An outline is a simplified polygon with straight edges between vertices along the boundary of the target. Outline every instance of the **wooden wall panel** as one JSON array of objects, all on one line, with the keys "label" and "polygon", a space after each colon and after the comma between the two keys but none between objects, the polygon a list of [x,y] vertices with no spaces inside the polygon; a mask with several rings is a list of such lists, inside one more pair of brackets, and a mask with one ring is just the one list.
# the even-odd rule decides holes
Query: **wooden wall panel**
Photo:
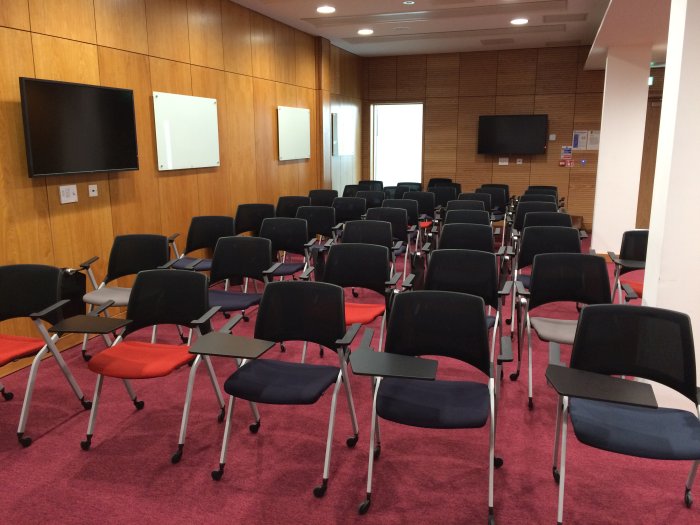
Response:
[{"label": "wooden wall panel", "polygon": [[362,82],[364,70],[362,60],[355,55],[346,51],[340,49],[340,85],[339,94],[357,99],[362,98]]},{"label": "wooden wall panel", "polygon": [[224,69],[224,57],[222,27],[222,13],[220,0],[187,0],[190,59],[192,64],[218,69]]},{"label": "wooden wall panel", "polygon": [[341,94],[341,56],[342,50],[336,47],[331,45],[329,55],[329,69],[330,91],[334,94]]},{"label": "wooden wall panel", "polygon": [[295,82],[295,54],[296,50],[294,33],[294,29],[279,22],[274,22],[274,79],[280,82],[291,84]]},{"label": "wooden wall panel", "polygon": [[495,110],[495,97],[459,97],[459,111],[458,124],[456,181],[463,184],[463,190],[472,189],[484,182],[490,182],[492,171],[492,159],[488,156],[477,153],[479,116],[493,114]]},{"label": "wooden wall panel", "polygon": [[322,138],[321,134],[314,132],[321,127],[321,118],[317,93],[316,90],[302,87],[297,87],[297,103],[299,107],[305,107],[310,109],[311,127],[311,141],[310,145],[311,159],[300,161],[298,168],[299,169],[297,195],[307,195],[310,190],[321,187],[320,167],[316,159],[320,159],[322,146],[319,142],[319,138]]},{"label": "wooden wall panel", "polygon": [[460,54],[459,75],[459,96],[492,96],[496,94],[496,86],[498,67],[498,52],[494,51],[484,51],[486,52],[464,53]]},{"label": "wooden wall panel", "polygon": [[295,85],[302,86],[308,88],[316,88],[316,57],[315,42],[312,36],[300,31],[294,31],[295,60]]},{"label": "wooden wall panel", "polygon": [[272,80],[274,79],[275,69],[275,22],[264,16],[254,12],[250,12],[251,39],[252,49],[252,73],[255,77]]},{"label": "wooden wall panel", "polygon": [[645,229],[649,228],[651,206],[652,202],[656,162],[661,109],[661,99],[655,97],[649,99],[648,103],[644,137],[644,145],[643,150],[637,210],[636,228]]},{"label": "wooden wall panel", "polygon": [[95,15],[93,5],[93,0],[29,0],[29,8],[32,31],[39,33],[91,43],[96,43],[95,26]]},{"label": "wooden wall panel", "polygon": [[[299,187],[300,164],[309,162],[305,160],[289,160],[287,161],[280,161],[277,167],[277,183],[276,188],[278,195],[298,195]],[[297,99],[297,88],[288,84],[277,82],[275,85],[275,105],[298,107],[302,107]],[[277,136],[277,123],[276,106],[275,109],[275,121],[273,129],[273,133]],[[274,154],[279,154],[276,150]]]},{"label": "wooden wall panel", "polygon": [[534,95],[514,95],[512,96],[497,96],[495,99],[495,114],[505,115],[514,114],[532,114],[534,110]]},{"label": "wooden wall panel", "polygon": [[584,70],[583,68],[588,57],[589,47],[580,47],[578,54],[578,69],[576,91],[577,93],[596,92],[603,92],[605,74],[604,70]]},{"label": "wooden wall panel", "polygon": [[570,93],[576,92],[578,64],[578,47],[562,47],[560,48],[538,49],[537,61],[536,94]]},{"label": "wooden wall panel", "polygon": [[253,81],[253,98],[255,118],[255,156],[258,202],[264,202],[275,204],[280,194],[277,170],[279,164],[278,159],[278,144],[276,123],[277,119],[276,110],[276,87],[274,82],[256,77]]},{"label": "wooden wall panel", "polygon": [[148,38],[146,22],[146,10],[144,0],[94,0],[96,33],[96,40],[98,45],[144,54],[148,54]]},{"label": "wooden wall panel", "polygon": [[426,182],[431,177],[445,176],[452,177],[456,170],[458,111],[458,98],[428,98],[425,103],[424,114],[424,170],[423,177]]},{"label": "wooden wall panel", "polygon": [[[101,85],[133,89],[139,153],[139,171],[114,172],[109,174],[109,191],[111,199],[112,225],[115,235],[138,233],[161,233],[159,190],[156,167],[151,86],[149,60],[147,56],[98,46]],[[145,199],[148,203],[147,207],[143,205]]]},{"label": "wooden wall panel", "polygon": [[516,50],[502,51],[498,53],[497,90],[497,95],[509,95],[530,94],[535,92],[536,77],[537,71],[537,49],[525,49],[523,50]]},{"label": "wooden wall panel", "polygon": [[368,59],[367,63],[368,73],[370,80],[368,91],[368,100],[381,102],[392,101],[396,100],[397,88],[397,57],[388,57],[386,58],[374,58]]},{"label": "wooden wall panel", "polygon": [[424,54],[417,56],[401,56],[397,58],[397,88],[396,99],[402,101],[422,101],[426,96],[427,70],[427,58]]},{"label": "wooden wall panel", "polygon": [[224,0],[221,5],[222,9],[224,63],[226,71],[250,75],[252,74],[252,61],[250,11],[237,4]]},{"label": "wooden wall panel", "polygon": [[459,65],[460,59],[460,55],[456,53],[449,54],[427,55],[427,72],[426,97],[457,97],[459,90],[459,78],[460,70]]},{"label": "wooden wall panel", "polygon": [[30,20],[29,15],[28,0],[3,0],[2,5],[2,9],[0,9],[0,26],[26,30],[30,30]]},{"label": "wooden wall panel", "polygon": [[185,62],[189,62],[190,57],[187,0],[146,0],[146,15],[148,31],[148,48],[150,56]]}]

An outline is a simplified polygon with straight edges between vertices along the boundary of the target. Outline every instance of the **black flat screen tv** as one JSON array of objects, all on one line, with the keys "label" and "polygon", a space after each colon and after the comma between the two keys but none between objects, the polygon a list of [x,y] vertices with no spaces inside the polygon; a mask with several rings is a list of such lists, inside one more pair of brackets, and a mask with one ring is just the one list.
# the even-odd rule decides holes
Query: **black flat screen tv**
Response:
[{"label": "black flat screen tv", "polygon": [[502,155],[519,154],[523,155],[542,154],[546,152],[548,133],[548,115],[544,114],[537,115],[491,115],[479,117],[478,140],[478,154]]},{"label": "black flat screen tv", "polygon": [[29,177],[92,172],[135,170],[139,167],[133,96],[132,90],[20,77],[19,81]]}]

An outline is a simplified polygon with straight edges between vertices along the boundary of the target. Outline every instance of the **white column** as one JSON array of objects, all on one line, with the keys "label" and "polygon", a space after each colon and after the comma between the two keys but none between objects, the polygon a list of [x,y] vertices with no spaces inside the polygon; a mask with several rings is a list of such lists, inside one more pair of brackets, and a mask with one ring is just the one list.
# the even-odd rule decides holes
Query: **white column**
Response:
[{"label": "white column", "polygon": [[651,52],[650,45],[612,47],[608,49],[605,78],[594,208],[591,247],[599,253],[610,251],[618,252],[623,232],[635,228],[648,94],[648,82]]},{"label": "white column", "polygon": [[700,239],[696,223],[700,204],[700,171],[698,167],[700,152],[700,30],[700,0],[673,0],[671,6],[665,76],[651,215],[643,300],[645,304],[682,311],[691,316],[695,338],[696,351],[700,357]]}]

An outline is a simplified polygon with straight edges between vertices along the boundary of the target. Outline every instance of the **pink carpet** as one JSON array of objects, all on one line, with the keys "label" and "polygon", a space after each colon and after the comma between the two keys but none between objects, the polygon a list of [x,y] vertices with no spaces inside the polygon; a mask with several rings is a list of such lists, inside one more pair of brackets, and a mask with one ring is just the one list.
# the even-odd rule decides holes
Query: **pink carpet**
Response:
[{"label": "pink carpet", "polygon": [[[321,481],[330,392],[314,406],[292,407],[260,406],[262,425],[257,436],[247,430],[252,417],[246,403],[237,402],[223,481],[213,482],[209,472],[217,466],[224,425],[216,423],[218,408],[203,366],[199,370],[184,457],[179,465],[169,463],[176,446],[189,367],[162,379],[134,382],[139,398],[145,400],[145,410],[136,412],[119,380],[106,378],[91,451],[83,452],[79,445],[85,434],[89,413],[80,408],[52,358],[42,364],[27,430],[35,444],[23,450],[15,436],[28,369],[3,379],[8,389],[16,393],[14,401],[0,403],[0,457],[4,486],[0,493],[2,523],[281,523],[318,524],[343,523],[390,524],[419,523],[464,524],[487,522],[488,429],[443,431],[414,429],[382,421],[382,456],[375,466],[372,507],[367,515],[358,517],[357,508],[365,493],[370,411],[370,378],[351,376],[361,433],[356,449],[347,449],[344,439],[352,433],[344,396],[339,397],[329,488],[323,500],[312,496],[312,488]],[[684,508],[683,493],[690,462],[665,462],[623,457],[581,446],[570,431],[564,519],[566,523],[699,524],[700,510]],[[526,524],[555,523],[557,488],[551,473],[556,395],[543,379],[548,347],[537,340],[534,359],[534,411],[527,411],[527,374],[514,383],[507,379],[515,364],[506,366],[498,419],[497,452],[506,462],[495,474],[496,522]],[[91,397],[96,379],[83,362],[78,348],[63,353],[83,390]],[[273,348],[266,357],[299,360],[299,345],[289,345],[286,355]],[[442,360],[438,375],[457,378],[463,367]],[[223,358],[213,360],[221,382],[232,370],[231,363]],[[336,363],[335,353],[320,359],[316,345],[309,345],[310,362]],[[251,334],[255,315],[235,329],[237,334]],[[93,353],[102,347],[96,338],[91,345]],[[563,359],[568,360],[569,348],[563,348]]]}]

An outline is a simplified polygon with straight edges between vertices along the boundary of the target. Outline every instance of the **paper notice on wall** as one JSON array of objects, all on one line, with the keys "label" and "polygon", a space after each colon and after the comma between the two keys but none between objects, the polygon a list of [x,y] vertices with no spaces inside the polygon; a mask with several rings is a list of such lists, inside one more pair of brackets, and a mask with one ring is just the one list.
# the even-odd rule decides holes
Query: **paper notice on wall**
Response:
[{"label": "paper notice on wall", "polygon": [[588,130],[588,137],[587,150],[598,150],[599,148],[600,134],[600,130]]},{"label": "paper notice on wall", "polygon": [[568,160],[572,159],[572,146],[562,146],[561,149],[560,159],[563,160]]},{"label": "paper notice on wall", "polygon": [[586,130],[576,130],[573,132],[572,145],[573,150],[586,150],[588,142],[588,135],[590,133]]}]

